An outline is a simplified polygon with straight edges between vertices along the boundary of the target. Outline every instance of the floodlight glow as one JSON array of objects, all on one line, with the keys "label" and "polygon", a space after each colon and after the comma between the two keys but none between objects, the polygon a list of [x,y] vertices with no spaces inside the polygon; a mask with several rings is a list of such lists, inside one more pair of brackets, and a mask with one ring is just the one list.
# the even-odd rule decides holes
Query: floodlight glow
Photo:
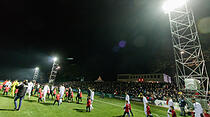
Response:
[{"label": "floodlight glow", "polygon": [[168,13],[184,5],[187,1],[188,0],[167,0],[163,5],[163,7],[162,7],[166,14],[167,13]]},{"label": "floodlight glow", "polygon": [[55,62],[59,59],[56,57],[54,57],[53,60]]},{"label": "floodlight glow", "polygon": [[61,67],[59,66],[55,69],[61,69]]},{"label": "floodlight glow", "polygon": [[39,67],[36,67],[35,69],[36,71],[39,70]]}]

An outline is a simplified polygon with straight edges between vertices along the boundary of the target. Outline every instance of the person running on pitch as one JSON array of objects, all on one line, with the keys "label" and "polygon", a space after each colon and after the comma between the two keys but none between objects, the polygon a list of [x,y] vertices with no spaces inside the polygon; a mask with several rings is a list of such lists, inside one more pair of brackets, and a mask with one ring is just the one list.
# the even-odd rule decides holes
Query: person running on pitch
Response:
[{"label": "person running on pitch", "polygon": [[60,86],[59,90],[60,98],[60,102],[58,103],[62,104],[62,102],[65,90],[64,84]]},{"label": "person running on pitch", "polygon": [[196,101],[195,97],[193,100],[192,98],[192,102],[194,107],[195,117],[204,117],[203,113],[203,109],[200,103],[196,102]]},{"label": "person running on pitch", "polygon": [[39,95],[42,91],[42,86],[40,85],[37,95],[38,97],[38,93]]},{"label": "person running on pitch", "polygon": [[27,95],[28,93],[28,99],[30,99],[31,94],[33,86],[33,84],[31,80],[28,84],[28,88],[26,92]]},{"label": "person running on pitch", "polygon": [[5,89],[4,90],[3,94],[4,96],[6,92],[6,96],[8,96],[8,93],[10,88],[6,85]]},{"label": "person running on pitch", "polygon": [[45,84],[43,91],[43,99],[45,103],[46,101],[46,96],[48,91],[50,90],[48,84]]},{"label": "person running on pitch", "polygon": [[82,103],[82,92],[81,90],[79,98]]},{"label": "person running on pitch", "polygon": [[130,104],[130,98],[127,92],[125,92],[126,97],[125,95],[125,101],[128,101],[128,104]]},{"label": "person running on pitch", "polygon": [[174,107],[174,103],[172,99],[169,97],[168,96],[167,104],[169,108],[167,114],[168,112],[168,117],[170,117],[170,114],[172,114],[172,108],[170,107]]},{"label": "person running on pitch", "polygon": [[34,81],[31,81],[32,85],[31,92],[30,91],[30,96],[33,96],[34,88]]},{"label": "person running on pitch", "polygon": [[[28,81],[26,80],[24,81],[23,82],[23,83],[18,86],[16,86],[16,89],[18,89],[18,91],[17,95],[14,100],[15,108],[14,109],[18,111],[20,110],[22,103],[22,99],[24,98],[28,85]],[[20,99],[19,102],[19,106],[17,109],[17,100]]]},{"label": "person running on pitch", "polygon": [[175,110],[173,106],[171,106],[171,109],[172,117],[177,117],[176,114]]},{"label": "person running on pitch", "polygon": [[50,93],[53,100],[53,95],[55,87],[54,85],[51,85],[50,89]]},{"label": "person running on pitch", "polygon": [[88,96],[87,101],[86,112],[90,112],[91,110],[91,106],[90,108],[91,104],[91,101],[90,96]]},{"label": "person running on pitch", "polygon": [[69,87],[69,99],[67,100],[71,100],[69,101],[73,102],[73,91],[71,87]]},{"label": "person running on pitch", "polygon": [[93,105],[94,95],[94,89],[92,89],[91,92],[91,97],[90,95],[91,101],[90,109],[92,110],[93,108],[92,103]]},{"label": "person running on pitch", "polygon": [[80,88],[78,88],[76,99],[77,103],[79,103],[81,92]]},{"label": "person running on pitch", "polygon": [[69,97],[69,93],[68,89],[66,89],[65,94],[65,101],[68,102]]},{"label": "person running on pitch", "polygon": [[57,88],[54,88],[53,92],[52,99],[56,96],[57,92]]},{"label": "person running on pitch", "polygon": [[148,101],[144,95],[142,94],[141,93],[141,97],[143,100],[144,108],[144,112],[147,117],[147,110],[146,112],[147,108],[146,110],[146,105],[148,102]]},{"label": "person running on pitch", "polygon": [[42,103],[43,99],[43,92],[41,91],[39,95],[38,102],[39,104],[41,100]]},{"label": "person running on pitch", "polygon": [[47,93],[47,98],[49,99],[50,94],[50,90],[48,90]]},{"label": "person running on pitch", "polygon": [[125,116],[127,113],[128,117],[130,117],[129,109],[130,111],[129,106],[127,99],[124,107],[124,113],[122,117],[126,117]]},{"label": "person running on pitch", "polygon": [[91,96],[91,91],[90,87],[88,87],[87,94],[87,98]]},{"label": "person running on pitch", "polygon": [[151,113],[151,109],[148,102],[147,104],[146,102],[147,108],[146,106],[147,111],[146,109],[147,113],[147,117],[153,117],[153,115]]},{"label": "person running on pitch", "polygon": [[37,95],[35,94],[39,92],[40,85],[38,82],[35,86],[35,90],[34,95]]},{"label": "person running on pitch", "polygon": [[131,104],[129,104],[129,109],[132,116],[134,116],[131,108]]},{"label": "person running on pitch", "polygon": [[56,96],[56,98],[53,104],[54,106],[57,101],[59,107],[60,103],[60,99],[61,95],[58,93]]},{"label": "person running on pitch", "polygon": [[129,106],[130,108],[129,107],[131,115],[133,116],[133,113],[131,109],[130,98],[127,92],[125,92],[126,98],[125,96],[125,101],[128,101]]}]

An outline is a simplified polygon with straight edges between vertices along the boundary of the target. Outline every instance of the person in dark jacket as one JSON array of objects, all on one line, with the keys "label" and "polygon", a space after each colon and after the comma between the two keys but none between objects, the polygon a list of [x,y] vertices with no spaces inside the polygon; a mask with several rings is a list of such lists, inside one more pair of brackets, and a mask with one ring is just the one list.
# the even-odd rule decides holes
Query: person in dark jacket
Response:
[{"label": "person in dark jacket", "polygon": [[88,88],[88,92],[87,90],[88,96],[86,97],[90,97],[91,95],[91,90],[89,86]]},{"label": "person in dark jacket", "polygon": [[179,101],[179,106],[181,111],[180,115],[182,116],[186,116],[185,108],[186,104],[186,102],[183,96],[180,96]]},{"label": "person in dark jacket", "polygon": [[[19,111],[21,107],[23,98],[24,98],[27,88],[28,84],[28,81],[26,80],[24,81],[23,82],[23,83],[18,86],[16,86],[16,89],[18,89],[18,91],[17,95],[14,100],[15,108],[15,110]],[[20,99],[19,102],[19,106],[17,109],[17,100]]]}]

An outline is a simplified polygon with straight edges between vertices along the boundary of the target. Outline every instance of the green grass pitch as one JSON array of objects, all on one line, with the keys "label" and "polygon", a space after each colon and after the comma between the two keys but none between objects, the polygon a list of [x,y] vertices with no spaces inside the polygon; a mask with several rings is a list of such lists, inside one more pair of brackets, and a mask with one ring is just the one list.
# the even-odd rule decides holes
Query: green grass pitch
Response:
[{"label": "green grass pitch", "polygon": [[[94,109],[90,112],[86,112],[85,107],[86,109],[86,96],[88,95],[83,94],[83,104],[70,103],[64,102],[60,106],[54,105],[55,106],[52,105],[53,101],[48,99],[46,103],[37,103],[37,97],[32,97],[29,101],[26,95],[20,111],[13,111],[14,107],[14,104],[13,97],[9,96],[2,96],[2,92],[0,92],[0,117],[121,117],[123,113],[124,100],[112,99],[107,98],[103,99],[95,95],[95,99],[93,105]],[[134,114],[134,117],[144,117],[143,106],[142,104],[135,102],[131,102],[132,106],[132,110]],[[155,106],[151,106],[151,110],[154,117],[167,117],[167,110],[168,109]],[[177,114],[179,113],[178,111]]]}]

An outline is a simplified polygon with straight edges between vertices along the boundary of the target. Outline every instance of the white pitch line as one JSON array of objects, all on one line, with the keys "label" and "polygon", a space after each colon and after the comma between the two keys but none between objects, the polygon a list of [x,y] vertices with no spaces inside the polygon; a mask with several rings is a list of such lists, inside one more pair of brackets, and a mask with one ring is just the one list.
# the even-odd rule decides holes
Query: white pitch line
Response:
[{"label": "white pitch line", "polygon": [[[94,100],[100,102],[107,104],[114,105],[112,106],[122,107],[122,106],[115,104],[103,101],[99,100]],[[144,111],[136,109],[131,109],[133,110],[141,112],[145,112]],[[160,116],[154,113],[152,114],[155,115],[158,117],[160,117]]]}]

